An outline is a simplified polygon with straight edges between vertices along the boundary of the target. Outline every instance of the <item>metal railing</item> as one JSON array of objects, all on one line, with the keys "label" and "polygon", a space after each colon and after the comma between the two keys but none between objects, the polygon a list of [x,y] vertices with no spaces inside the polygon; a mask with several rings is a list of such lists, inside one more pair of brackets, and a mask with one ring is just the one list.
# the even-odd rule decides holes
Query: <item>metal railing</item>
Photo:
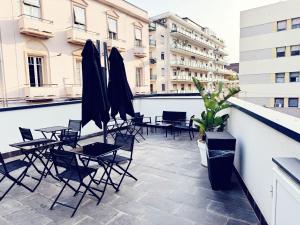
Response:
[{"label": "metal railing", "polygon": [[200,57],[204,57],[209,59],[213,59],[213,56],[208,54],[208,53],[194,49],[193,49],[190,47],[175,43],[173,43],[172,46],[173,49],[178,49],[182,51],[184,51],[190,54],[199,56]]},{"label": "metal railing", "polygon": [[178,66],[189,67],[191,68],[204,70],[209,71],[211,68],[203,64],[195,62],[189,61],[184,61],[179,60],[175,61],[172,61],[171,64],[173,66]]}]

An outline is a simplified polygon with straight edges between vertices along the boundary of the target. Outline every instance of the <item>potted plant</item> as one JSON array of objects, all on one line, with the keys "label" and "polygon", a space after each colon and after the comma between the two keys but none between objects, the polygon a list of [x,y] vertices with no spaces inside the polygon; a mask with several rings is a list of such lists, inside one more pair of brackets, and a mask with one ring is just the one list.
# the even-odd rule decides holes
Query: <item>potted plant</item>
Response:
[{"label": "potted plant", "polygon": [[223,131],[226,125],[229,115],[223,111],[231,106],[226,102],[229,98],[237,94],[241,90],[238,88],[229,88],[225,91],[223,91],[223,82],[212,83],[214,90],[208,91],[210,90],[205,90],[204,86],[197,78],[193,77],[193,81],[202,98],[204,102],[205,107],[205,111],[202,112],[200,118],[194,118],[194,120],[199,129],[200,137],[198,141],[198,145],[201,157],[201,163],[203,166],[207,166],[207,147],[205,141],[205,132]]}]

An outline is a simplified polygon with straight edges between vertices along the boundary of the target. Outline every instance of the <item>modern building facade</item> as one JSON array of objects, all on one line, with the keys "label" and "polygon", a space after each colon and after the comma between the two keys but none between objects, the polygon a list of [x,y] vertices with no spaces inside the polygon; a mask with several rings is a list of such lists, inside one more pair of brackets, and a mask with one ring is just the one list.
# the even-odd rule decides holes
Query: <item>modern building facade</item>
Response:
[{"label": "modern building facade", "polygon": [[299,9],[300,5],[300,0],[289,0],[241,12],[240,45],[240,86],[242,90],[240,96],[252,102],[270,107],[299,107],[300,91],[300,38],[300,13]]},{"label": "modern building facade", "polygon": [[148,13],[141,9],[123,0],[11,0],[5,0],[1,2],[0,13],[0,60],[1,96],[11,99],[77,97],[81,95],[81,52],[86,39],[98,40],[107,42],[108,48],[117,47],[123,55],[129,82],[134,93],[149,93],[150,78],[149,73],[149,50]]},{"label": "modern building facade", "polygon": [[225,50],[225,46],[224,41],[217,37],[209,28],[203,27],[188,18],[183,18],[173,13],[169,12],[150,18],[151,22],[149,28],[150,42],[150,76],[151,84],[150,88],[151,92],[194,92],[196,91],[192,81],[192,77],[196,77],[208,85],[213,81],[221,81],[226,82],[228,76],[232,76],[233,72],[223,68],[226,63],[225,58],[227,54]]}]

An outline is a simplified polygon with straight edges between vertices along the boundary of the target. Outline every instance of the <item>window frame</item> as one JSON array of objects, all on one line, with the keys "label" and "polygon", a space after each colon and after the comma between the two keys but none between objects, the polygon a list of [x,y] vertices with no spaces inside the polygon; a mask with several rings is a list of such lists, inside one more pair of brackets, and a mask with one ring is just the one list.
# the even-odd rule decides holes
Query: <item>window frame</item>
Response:
[{"label": "window frame", "polygon": [[[118,40],[118,27],[119,29],[118,19],[110,16],[107,16],[107,27],[108,35],[108,39],[113,40]],[[116,32],[110,31],[109,20],[112,20],[116,22]]]},{"label": "window frame", "polygon": [[[291,28],[294,29],[299,29],[300,27],[300,17],[296,17],[298,18],[292,18],[291,21]],[[295,20],[299,20],[299,23],[297,24],[293,24],[294,19]]]},{"label": "window frame", "polygon": [[[275,73],[275,83],[285,83],[285,73]],[[283,82],[278,82],[278,77],[279,75],[283,75]]]},{"label": "window frame", "polygon": [[163,82],[161,85],[162,92],[166,91],[166,86]]},{"label": "window frame", "polygon": [[[276,56],[277,58],[286,57],[286,46],[282,47],[277,47],[276,50]],[[284,47],[284,51],[282,52],[278,52],[278,49],[283,49]],[[282,53],[284,54],[279,54]]]},{"label": "window frame", "polygon": [[[134,26],[134,37],[135,43],[134,43],[136,47],[142,47],[143,34],[142,29],[142,28]],[[137,39],[137,33],[136,33],[137,31],[140,32],[140,39]]]},{"label": "window frame", "polygon": [[[86,8],[83,7],[78,5],[73,5],[73,27],[78,28],[76,29],[86,30],[87,28],[87,21],[86,12]],[[84,23],[82,23],[76,20],[76,12],[75,8],[79,8],[77,9],[83,10],[84,14]]]},{"label": "window frame", "polygon": [[[287,20],[280,20],[282,21],[277,21],[277,32],[279,32],[287,30]],[[285,28],[279,28],[279,24],[283,22],[285,22]]]},{"label": "window frame", "polygon": [[[300,81],[299,77],[300,79],[300,72],[290,72],[289,75],[289,82],[292,83],[296,83]],[[291,81],[292,77],[290,77],[294,74],[297,74],[299,76],[295,77],[295,81]]]},{"label": "window frame", "polygon": [[[288,107],[291,108],[298,108],[299,106],[299,98],[288,98]],[[292,105],[290,104],[292,100],[296,100],[297,102],[297,104],[296,105]]]},{"label": "window frame", "polygon": [[136,87],[141,87],[145,86],[145,82],[144,71],[142,67],[136,67]]},{"label": "window frame", "polygon": [[[275,98],[274,101],[274,108],[284,108],[284,101],[285,99],[281,97],[277,98]],[[277,107],[279,106],[275,106],[277,105],[277,100],[282,100],[282,102],[281,106]]]},{"label": "window frame", "polygon": [[161,52],[161,57],[160,57],[163,62],[165,59],[165,52]]},{"label": "window frame", "polygon": [[[30,87],[35,88],[33,87],[39,88],[37,87],[42,87],[45,85],[45,81],[47,77],[45,75],[45,57],[42,55],[28,54],[27,57],[27,67],[28,75],[27,80],[29,81],[28,83]],[[30,67],[32,64],[34,71],[33,69],[34,75],[33,73],[34,83],[31,82],[31,72]],[[40,72],[41,74],[39,76],[38,71],[38,67],[40,64]],[[41,63],[39,64],[36,59],[40,59]],[[33,60],[33,63],[30,62],[30,58],[34,59]]]},{"label": "window frame", "polygon": [[[41,0],[38,0],[39,4],[37,5],[31,4],[30,2],[26,2],[26,0],[23,0],[22,3],[22,10],[24,15],[39,19],[43,18],[42,17],[42,7]],[[32,9],[38,9],[38,13],[39,15],[37,16],[33,15],[33,13]],[[30,8],[30,13],[25,13],[25,8],[28,7]]]},{"label": "window frame", "polygon": [[[293,45],[291,46],[290,47],[290,52],[291,56],[299,56],[300,54],[300,45]],[[294,51],[292,51],[293,46],[294,47],[298,47],[298,50]]]}]

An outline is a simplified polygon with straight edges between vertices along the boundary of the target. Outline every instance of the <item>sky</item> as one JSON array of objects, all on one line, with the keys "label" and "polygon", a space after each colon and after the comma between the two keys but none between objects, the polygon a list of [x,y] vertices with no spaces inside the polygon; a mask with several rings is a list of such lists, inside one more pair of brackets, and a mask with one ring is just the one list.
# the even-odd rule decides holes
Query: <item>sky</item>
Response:
[{"label": "sky", "polygon": [[240,11],[249,9],[277,2],[280,0],[126,0],[148,11],[150,17],[165,12],[170,11],[175,13],[182,17],[188,17],[201,25],[201,26],[208,27],[214,31],[218,36],[224,40],[229,54],[228,59],[228,63],[239,62],[239,47],[240,15]]}]

